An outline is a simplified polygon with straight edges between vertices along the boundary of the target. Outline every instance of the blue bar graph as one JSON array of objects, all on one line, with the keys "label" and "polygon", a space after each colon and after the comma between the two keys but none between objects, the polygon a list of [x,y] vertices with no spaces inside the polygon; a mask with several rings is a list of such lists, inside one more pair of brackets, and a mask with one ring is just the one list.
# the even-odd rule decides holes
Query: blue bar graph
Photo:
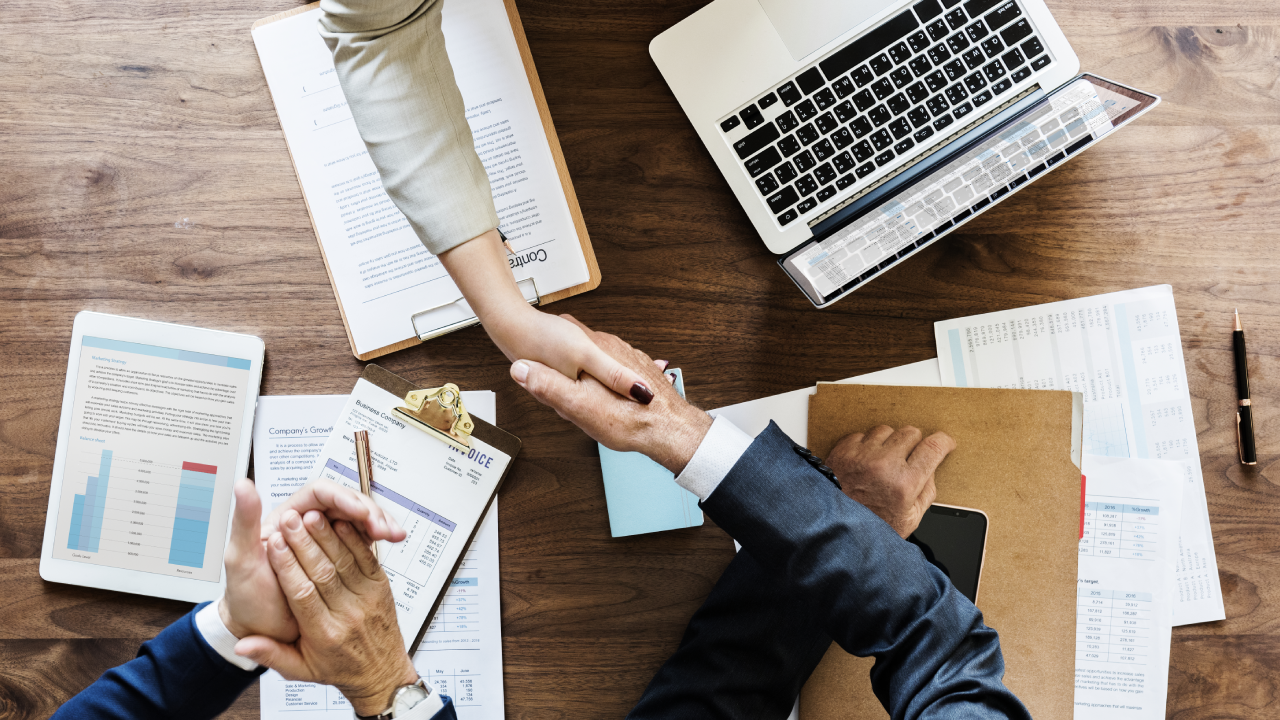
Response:
[{"label": "blue bar graph", "polygon": [[101,453],[98,475],[89,477],[86,486],[86,492],[82,495],[78,494],[74,496],[72,517],[68,540],[68,549],[95,552],[99,551],[99,545],[107,491],[110,475],[112,456],[112,451],[103,449]]},{"label": "blue bar graph", "polygon": [[203,565],[216,477],[216,467],[188,462],[183,462],[168,561],[172,564],[199,568]]}]

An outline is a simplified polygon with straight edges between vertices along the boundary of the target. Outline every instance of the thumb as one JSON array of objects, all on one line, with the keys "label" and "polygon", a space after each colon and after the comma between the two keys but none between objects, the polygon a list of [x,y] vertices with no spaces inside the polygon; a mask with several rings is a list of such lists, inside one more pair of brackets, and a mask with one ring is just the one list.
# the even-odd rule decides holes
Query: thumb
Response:
[{"label": "thumb", "polygon": [[281,643],[265,636],[255,635],[238,640],[233,651],[238,655],[252,660],[260,665],[274,669],[288,680],[314,681],[313,674],[300,653],[294,645]]},{"label": "thumb", "polygon": [[244,553],[243,557],[251,557],[261,551],[260,525],[261,521],[261,501],[254,483],[246,478],[241,478],[234,483],[235,507],[232,523],[230,542],[236,546],[238,550]]},{"label": "thumb", "polygon": [[578,382],[547,366],[536,361],[520,359],[513,363],[510,371],[513,380],[540,402],[558,411],[563,411],[571,405],[577,393]]},{"label": "thumb", "polygon": [[582,361],[583,370],[620,395],[631,398],[640,403],[646,405],[650,403],[654,396],[653,390],[640,374],[626,366],[597,346],[592,346]]}]

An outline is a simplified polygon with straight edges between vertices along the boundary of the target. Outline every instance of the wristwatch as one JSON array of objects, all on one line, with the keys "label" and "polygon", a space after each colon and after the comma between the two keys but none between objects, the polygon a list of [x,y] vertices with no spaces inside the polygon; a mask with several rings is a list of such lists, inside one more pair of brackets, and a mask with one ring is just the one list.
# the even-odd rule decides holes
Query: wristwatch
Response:
[{"label": "wristwatch", "polygon": [[383,713],[372,716],[365,716],[355,715],[360,720],[393,720],[404,715],[423,701],[430,695],[430,691],[425,684],[425,680],[421,678],[415,683],[399,687],[393,695],[390,706]]}]

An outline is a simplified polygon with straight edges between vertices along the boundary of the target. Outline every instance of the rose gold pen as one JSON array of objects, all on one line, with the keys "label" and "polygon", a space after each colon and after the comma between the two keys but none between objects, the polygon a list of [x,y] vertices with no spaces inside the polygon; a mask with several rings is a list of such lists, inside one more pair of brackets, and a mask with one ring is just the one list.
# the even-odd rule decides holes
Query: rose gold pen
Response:
[{"label": "rose gold pen", "polygon": [[[367,431],[361,430],[354,433],[357,469],[361,487],[361,492],[366,496],[372,498],[372,473],[371,450]],[[375,557],[380,560],[377,542],[375,541],[372,546]]]}]

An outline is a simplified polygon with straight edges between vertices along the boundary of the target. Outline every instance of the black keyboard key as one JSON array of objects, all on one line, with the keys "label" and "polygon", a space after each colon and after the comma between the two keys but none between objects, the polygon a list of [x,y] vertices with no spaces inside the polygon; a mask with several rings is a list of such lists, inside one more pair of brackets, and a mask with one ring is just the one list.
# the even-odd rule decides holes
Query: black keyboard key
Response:
[{"label": "black keyboard key", "polygon": [[993,36],[982,43],[982,47],[988,58],[989,57],[993,57],[999,53],[1005,48],[999,36]]},{"label": "black keyboard key", "polygon": [[1083,148],[1094,139],[1091,133],[1064,149],[1065,154],[1069,156],[1072,155]]},{"label": "black keyboard key", "polygon": [[968,14],[973,17],[978,17],[997,5],[998,5],[1006,0],[969,0],[964,7]]},{"label": "black keyboard key", "polygon": [[835,154],[835,149],[829,140],[823,139],[811,148],[814,155],[819,161],[825,160],[831,157]]},{"label": "black keyboard key", "polygon": [[1012,81],[1016,83],[1026,79],[1033,73],[1029,67],[1027,68],[1022,68],[1014,72],[1011,77]]},{"label": "black keyboard key", "polygon": [[735,142],[733,146],[740,159],[744,160],[775,141],[779,138],[780,134],[776,126],[772,123],[768,123],[762,127],[754,131],[739,141]]},{"label": "black keyboard key", "polygon": [[846,174],[839,178],[836,183],[836,187],[839,189],[846,189],[856,183],[856,178],[851,174]]},{"label": "black keyboard key", "polygon": [[808,120],[817,114],[817,109],[811,100],[805,100],[795,106],[795,113],[801,122]]},{"label": "black keyboard key", "polygon": [[776,145],[785,157],[789,157],[793,155],[801,149],[801,145],[794,135],[788,135],[780,140]]},{"label": "black keyboard key", "polygon": [[1049,56],[1047,54],[1043,54],[1030,62],[1030,67],[1034,70],[1040,70],[1049,64],[1050,60]]},{"label": "black keyboard key", "polygon": [[952,124],[953,120],[952,115],[943,115],[936,118],[932,125],[934,129],[940,131]]},{"label": "black keyboard key", "polygon": [[923,77],[933,68],[927,57],[922,55],[914,58],[910,61],[909,66],[916,77]]},{"label": "black keyboard key", "polygon": [[752,129],[763,123],[764,119],[758,108],[754,105],[750,105],[740,111],[740,115],[747,129]]},{"label": "black keyboard key", "polygon": [[836,98],[830,89],[824,88],[813,95],[813,99],[821,111],[835,104]]},{"label": "black keyboard key", "polygon": [[1001,59],[1008,68],[1013,69],[1019,67],[1025,62],[1025,58],[1021,51],[1017,48],[1013,48],[1003,55]]},{"label": "black keyboard key", "polygon": [[1028,176],[1033,179],[1047,168],[1047,163],[1041,163],[1041,164],[1032,169],[1028,171]]},{"label": "black keyboard key", "polygon": [[971,210],[965,209],[955,214],[951,221],[958,224],[962,221],[967,218],[971,215]]},{"label": "black keyboard key", "polygon": [[853,83],[848,77],[841,77],[831,85],[835,93],[839,98],[844,98],[853,93],[855,90]]},{"label": "black keyboard key", "polygon": [[890,120],[892,115],[883,103],[867,113],[867,116],[876,127],[880,127]]},{"label": "black keyboard key", "polygon": [[894,159],[893,151],[887,150],[875,158],[876,167],[882,167]]},{"label": "black keyboard key", "polygon": [[756,177],[775,166],[783,160],[776,148],[770,147],[746,161],[745,166],[751,176]]},{"label": "black keyboard key", "polygon": [[852,148],[853,156],[856,162],[863,162],[869,159],[874,155],[874,151],[868,141],[863,140]]},{"label": "black keyboard key", "polygon": [[800,89],[805,95],[809,95],[825,85],[825,80],[817,67],[813,67],[797,76],[795,80]]},{"label": "black keyboard key", "polygon": [[896,116],[901,114],[911,107],[912,103],[908,100],[904,94],[900,93],[887,100],[886,104],[892,113]]},{"label": "black keyboard key", "polygon": [[917,29],[919,25],[914,14],[908,9],[880,25],[870,32],[832,54],[819,64],[825,77],[833,79],[849,71]]},{"label": "black keyboard key", "polygon": [[924,51],[930,43],[930,41],[923,31],[918,31],[907,38],[907,41],[913,53],[919,53]]},{"label": "black keyboard key", "polygon": [[990,196],[990,200],[994,202],[998,200],[1009,192],[1007,186],[1001,186],[993,192]]},{"label": "black keyboard key", "polygon": [[789,183],[797,177],[798,173],[790,162],[784,162],[775,169],[773,174],[777,177],[780,182],[784,184]]},{"label": "black keyboard key", "polygon": [[843,152],[833,158],[832,162],[836,171],[841,174],[851,171],[855,167],[856,163],[850,152]]},{"label": "black keyboard key", "polygon": [[848,128],[841,128],[830,136],[832,142],[838,150],[846,147],[853,143],[854,139]]},{"label": "black keyboard key", "polygon": [[973,205],[971,209],[976,214],[982,209],[986,207],[990,202],[989,198],[984,197]]},{"label": "black keyboard key", "polygon": [[916,131],[913,135],[913,138],[918,142],[922,142],[934,134],[933,128],[929,126],[925,126]]},{"label": "black keyboard key", "polygon": [[816,181],[821,185],[825,185],[831,182],[839,175],[830,163],[823,163],[814,170],[813,175]]},{"label": "black keyboard key", "polygon": [[1065,158],[1065,153],[1061,151],[1050,157],[1046,162],[1048,166],[1052,166],[1056,164]]},{"label": "black keyboard key", "polygon": [[1007,78],[992,85],[991,90],[994,94],[999,95],[1006,91],[1012,87],[1012,83],[1010,79]]},{"label": "black keyboard key", "polygon": [[933,233],[929,233],[915,241],[915,247],[918,248],[922,247],[935,238]]},{"label": "black keyboard key", "polygon": [[952,57],[950,53],[946,48],[945,45],[939,44],[928,50],[927,54],[929,58],[935,66],[940,66]]},{"label": "black keyboard key", "polygon": [[797,170],[800,172],[806,172],[816,165],[816,162],[810,152],[806,150],[795,157],[793,161]]},{"label": "black keyboard key", "polygon": [[851,128],[856,138],[861,138],[871,132],[872,126],[869,120],[864,116],[858,118],[851,123],[849,127]]},{"label": "black keyboard key", "polygon": [[871,174],[875,171],[875,167],[873,163],[869,162],[859,167],[855,172],[858,178],[863,178]]},{"label": "black keyboard key", "polygon": [[817,200],[821,202],[825,201],[836,195],[836,187],[829,185],[821,189],[816,196]]},{"label": "black keyboard key", "polygon": [[891,146],[893,140],[887,129],[881,129],[872,135],[870,139],[877,152]]},{"label": "black keyboard key", "polygon": [[793,187],[789,186],[779,192],[769,197],[767,200],[772,213],[777,214],[795,204],[799,199],[799,195]]},{"label": "black keyboard key", "polygon": [[947,39],[946,43],[953,54],[958,54],[965,50],[970,44],[969,40],[963,32],[958,32]]},{"label": "black keyboard key", "polygon": [[811,123],[803,126],[795,133],[796,137],[806,146],[810,145],[818,140],[822,136]]},{"label": "black keyboard key", "polygon": [[1013,45],[1021,40],[1032,32],[1030,25],[1026,19],[1022,18],[1012,24],[1000,32],[1001,37],[1006,45]]},{"label": "black keyboard key", "polygon": [[967,23],[969,19],[962,9],[958,8],[946,14],[945,18],[951,30],[959,30]]},{"label": "black keyboard key", "polygon": [[739,118],[735,115],[723,120],[720,126],[723,132],[728,132],[737,127],[740,123]]},{"label": "black keyboard key", "polygon": [[893,67],[893,64],[886,54],[882,53],[868,61],[871,69],[877,77],[883,75]]},{"label": "black keyboard key", "polygon": [[852,99],[859,111],[864,112],[874,106],[876,101],[871,91],[868,89],[855,94]]},{"label": "black keyboard key", "polygon": [[889,76],[896,88],[900,89],[906,86],[913,80],[913,76],[907,67],[900,67],[892,72]]},{"label": "black keyboard key", "polygon": [[792,82],[789,82],[778,88],[777,93],[787,107],[791,106],[802,99],[802,95]]},{"label": "black keyboard key", "polygon": [[935,42],[941,41],[949,32],[946,24],[942,19],[938,19],[929,24],[926,29],[932,41]]},{"label": "black keyboard key", "polygon": [[931,114],[935,116],[940,116],[950,108],[948,101],[940,94],[931,98],[927,101],[926,106]]},{"label": "black keyboard key", "polygon": [[1022,43],[1021,47],[1027,58],[1032,58],[1037,56],[1045,50],[1038,38],[1034,36]]},{"label": "black keyboard key", "polygon": [[1028,179],[1026,175],[1022,175],[1008,183],[1008,187],[1011,191],[1015,190],[1022,185],[1026,183]]},{"label": "black keyboard key", "polygon": [[994,10],[985,16],[985,20],[989,27],[996,31],[1002,28],[1010,22],[1022,15],[1022,11],[1018,5],[1014,0],[1008,0]]},{"label": "black keyboard key", "polygon": [[857,112],[850,101],[846,101],[836,106],[833,111],[837,119],[842,123],[848,122],[857,116]]},{"label": "black keyboard key", "polygon": [[958,104],[967,98],[968,94],[960,84],[956,84],[946,90],[946,96],[953,106]]},{"label": "black keyboard key", "polygon": [[948,81],[942,70],[938,70],[926,77],[925,81],[928,87],[931,92],[937,92],[941,90],[947,85]]},{"label": "black keyboard key", "polygon": [[829,112],[821,115],[815,120],[815,124],[820,133],[824,135],[828,134],[840,125],[836,118]]},{"label": "black keyboard key", "polygon": [[778,216],[777,220],[782,227],[797,219],[799,214],[794,208]]},{"label": "black keyboard key", "polygon": [[924,106],[919,106],[911,110],[907,117],[911,122],[914,127],[919,128],[928,124],[931,118],[928,112]]},{"label": "black keyboard key", "polygon": [[973,70],[981,66],[985,59],[982,52],[976,46],[963,55],[962,58],[969,70]]},{"label": "black keyboard key", "polygon": [[926,99],[929,94],[929,90],[920,81],[907,88],[906,93],[912,104],[918,104]]},{"label": "black keyboard key", "polygon": [[777,96],[773,93],[769,93],[759,99],[758,104],[761,109],[765,109],[773,105],[777,102]]},{"label": "black keyboard key", "polygon": [[817,207],[818,203],[816,199],[812,198],[807,198],[797,205],[796,209],[800,214],[804,214]]},{"label": "black keyboard key", "polygon": [[894,86],[888,78],[882,78],[872,85],[870,89],[874,92],[877,100],[883,100],[894,92]]},{"label": "black keyboard key", "polygon": [[896,258],[901,259],[912,253],[915,249],[913,245],[909,245],[897,253]]},{"label": "black keyboard key", "polygon": [[776,191],[779,187],[779,183],[774,177],[772,172],[761,177],[756,180],[756,184],[761,194],[767,196]]},{"label": "black keyboard key", "polygon": [[905,42],[900,42],[888,50],[888,54],[895,64],[901,64],[907,61],[913,54],[909,49]]},{"label": "black keyboard key", "polygon": [[966,86],[972,94],[979,91],[987,85],[987,81],[980,72],[976,72],[966,77],[964,81]]},{"label": "black keyboard key", "polygon": [[942,9],[937,0],[924,0],[914,6],[917,15],[921,21],[926,22],[936,17],[942,13]]},{"label": "black keyboard key", "polygon": [[972,99],[975,106],[982,106],[992,99],[993,95],[991,90],[987,89],[975,94]]},{"label": "black keyboard key", "polygon": [[806,197],[810,195],[818,189],[818,184],[811,175],[805,175],[795,182],[794,186],[799,194]]},{"label": "black keyboard key", "polygon": [[977,42],[987,35],[988,31],[983,22],[980,20],[971,24],[964,29],[972,42]]},{"label": "black keyboard key", "polygon": [[983,73],[990,82],[994,82],[1003,77],[1006,73],[1004,66],[997,60],[983,67]]},{"label": "black keyboard key", "polygon": [[888,128],[893,134],[895,139],[901,139],[911,133],[912,127],[906,118],[899,118],[889,125]]},{"label": "black keyboard key", "polygon": [[954,81],[963,76],[967,71],[964,64],[959,58],[943,66],[944,71],[950,80]]},{"label": "black keyboard key", "polygon": [[973,108],[968,102],[958,105],[953,108],[952,114],[957,120],[969,114]]},{"label": "black keyboard key", "polygon": [[867,65],[862,65],[852,72],[849,77],[855,82],[858,88],[862,88],[875,79]]},{"label": "black keyboard key", "polygon": [[799,122],[791,111],[786,111],[776,119],[777,125],[781,132],[789,132],[795,129],[799,124]]}]

